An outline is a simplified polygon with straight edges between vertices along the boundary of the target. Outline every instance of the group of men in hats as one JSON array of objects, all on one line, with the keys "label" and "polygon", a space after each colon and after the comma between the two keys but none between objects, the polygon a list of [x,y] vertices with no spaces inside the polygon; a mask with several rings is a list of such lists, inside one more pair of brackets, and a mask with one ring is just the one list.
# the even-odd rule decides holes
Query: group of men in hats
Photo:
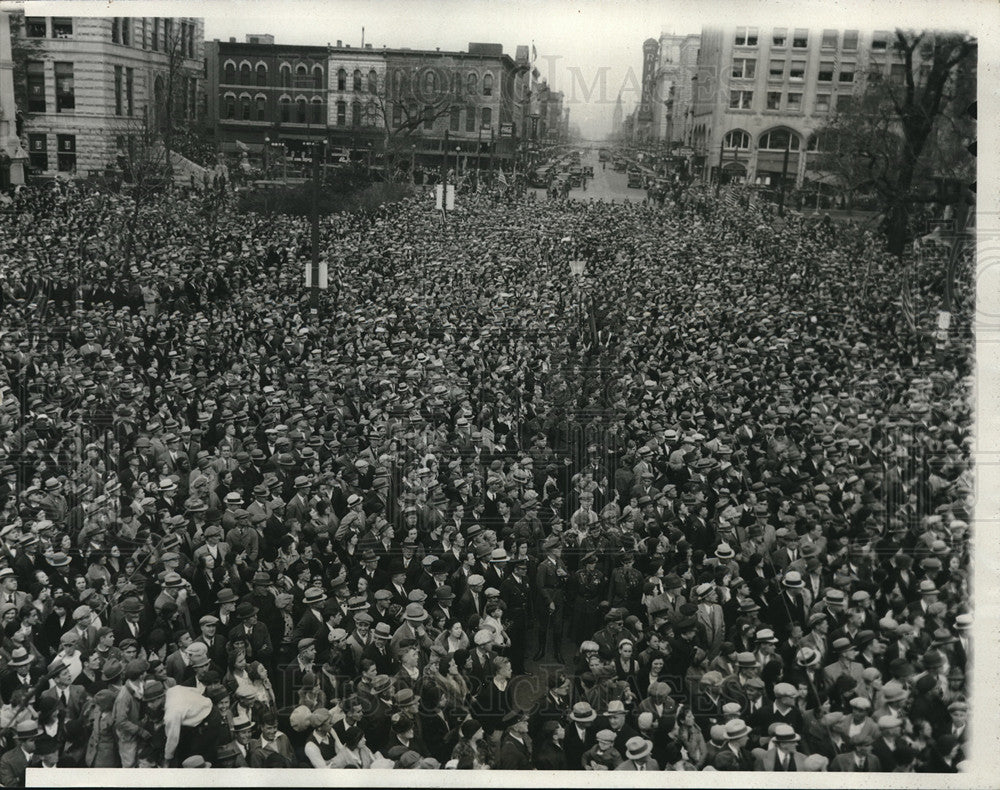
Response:
[{"label": "group of men in hats", "polygon": [[[111,234],[80,249],[79,236],[113,221],[127,197],[94,201],[81,186],[22,191],[13,207],[34,219],[0,226],[0,295],[7,330],[0,338],[0,728],[5,739],[0,784],[17,784],[26,765],[149,766],[565,768],[579,770],[957,771],[966,756],[972,612],[968,583],[970,338],[959,319],[946,365],[888,319],[898,272],[863,230],[832,231],[795,218],[773,228],[765,211],[752,205],[737,232],[711,195],[695,187],[674,207],[552,201],[531,218],[499,208],[490,195],[469,196],[462,233],[443,232],[424,205],[407,200],[368,216],[324,221],[321,234],[339,290],[310,314],[299,282],[307,225],[293,216],[263,222],[202,197],[150,202],[141,259],[130,272]],[[568,252],[540,226],[604,251],[582,284],[568,281]],[[823,257],[826,288],[801,275],[801,260]],[[153,309],[129,286],[133,278],[159,293]],[[587,293],[588,323],[573,319],[578,287]]]}]

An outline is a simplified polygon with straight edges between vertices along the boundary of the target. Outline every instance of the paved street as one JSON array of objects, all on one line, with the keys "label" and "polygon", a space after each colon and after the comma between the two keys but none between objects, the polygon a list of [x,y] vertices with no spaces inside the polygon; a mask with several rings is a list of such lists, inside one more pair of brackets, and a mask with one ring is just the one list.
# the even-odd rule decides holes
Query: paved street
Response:
[{"label": "paved street", "polygon": [[[600,199],[607,201],[621,202],[625,200],[642,201],[645,197],[645,189],[627,188],[627,178],[625,172],[614,172],[609,161],[606,169],[602,169],[602,165],[598,157],[598,149],[585,149],[581,159],[581,166],[591,165],[594,170],[594,179],[588,179],[586,191],[581,188],[573,188],[570,192],[570,198],[579,200]],[[534,189],[538,200],[546,200],[546,189]]]}]

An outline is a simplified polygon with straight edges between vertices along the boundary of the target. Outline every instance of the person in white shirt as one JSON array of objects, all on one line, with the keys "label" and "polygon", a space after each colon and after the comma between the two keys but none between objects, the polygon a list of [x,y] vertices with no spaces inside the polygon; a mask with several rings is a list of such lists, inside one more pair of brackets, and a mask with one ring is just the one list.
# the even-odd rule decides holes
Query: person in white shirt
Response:
[{"label": "person in white shirt", "polygon": [[182,735],[182,728],[194,728],[201,724],[209,715],[213,706],[212,701],[201,693],[197,688],[177,685],[166,690],[164,708],[164,720],[166,740],[165,749],[165,760],[169,764],[174,756]]}]

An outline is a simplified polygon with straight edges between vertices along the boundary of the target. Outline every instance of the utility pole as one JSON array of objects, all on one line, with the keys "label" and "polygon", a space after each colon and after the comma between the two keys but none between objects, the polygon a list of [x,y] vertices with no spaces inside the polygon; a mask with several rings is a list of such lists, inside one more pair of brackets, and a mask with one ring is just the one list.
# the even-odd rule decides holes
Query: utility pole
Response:
[{"label": "utility pole", "polygon": [[443,220],[447,219],[448,176],[448,157],[449,135],[449,130],[444,130],[443,153],[440,175],[441,202],[442,216]]},{"label": "utility pole", "polygon": [[311,245],[312,249],[311,270],[311,303],[313,308],[319,311],[320,303],[320,296],[319,237],[319,206],[321,166],[320,162],[321,142],[317,141],[313,147],[313,196],[311,218]]}]

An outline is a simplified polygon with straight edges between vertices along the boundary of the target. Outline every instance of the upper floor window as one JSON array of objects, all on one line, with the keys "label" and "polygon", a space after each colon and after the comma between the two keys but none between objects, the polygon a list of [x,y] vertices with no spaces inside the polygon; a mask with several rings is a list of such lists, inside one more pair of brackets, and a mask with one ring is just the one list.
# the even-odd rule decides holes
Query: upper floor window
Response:
[{"label": "upper floor window", "polygon": [[70,38],[73,34],[73,21],[71,17],[54,17],[52,20],[52,34],[54,38]]},{"label": "upper floor window", "polygon": [[492,96],[494,78],[492,74],[488,73],[483,77],[483,96]]},{"label": "upper floor window", "polygon": [[362,72],[358,69],[356,69],[353,74],[353,83],[352,87],[354,92],[360,92],[363,90],[362,81]]},{"label": "upper floor window", "polygon": [[256,68],[256,86],[263,87],[267,85],[267,66],[263,63],[259,63]]},{"label": "upper floor window", "polygon": [[737,46],[756,46],[758,41],[758,29],[755,27],[738,27],[735,34],[734,43]]},{"label": "upper floor window", "polygon": [[756,60],[752,58],[734,58],[732,69],[732,78],[744,78],[749,79],[755,77],[755,72]]},{"label": "upper floor window", "polygon": [[25,31],[26,37],[33,38],[45,38],[47,35],[46,17],[26,17],[25,22]]},{"label": "upper floor window", "polygon": [[337,91],[345,91],[346,89],[347,71],[341,68],[337,73]]},{"label": "upper floor window", "polygon": [[74,71],[72,62],[55,62],[56,93],[56,112],[75,109]]},{"label": "upper floor window", "polygon": [[231,62],[225,63],[224,72],[224,84],[236,84],[236,65]]}]

